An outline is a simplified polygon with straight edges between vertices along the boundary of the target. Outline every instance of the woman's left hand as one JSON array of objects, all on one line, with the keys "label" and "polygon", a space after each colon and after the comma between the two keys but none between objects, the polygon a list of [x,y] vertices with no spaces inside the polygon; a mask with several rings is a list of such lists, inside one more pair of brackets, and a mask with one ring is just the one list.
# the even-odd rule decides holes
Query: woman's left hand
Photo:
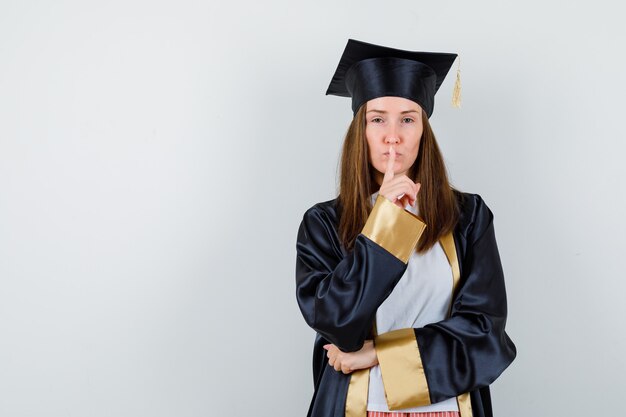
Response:
[{"label": "woman's left hand", "polygon": [[343,352],[333,344],[328,344],[323,346],[327,351],[327,356],[329,359],[329,365],[334,367],[335,370],[348,374],[356,370],[369,368],[378,364],[378,360],[374,346],[373,340],[366,340],[363,346],[359,351],[353,352]]}]

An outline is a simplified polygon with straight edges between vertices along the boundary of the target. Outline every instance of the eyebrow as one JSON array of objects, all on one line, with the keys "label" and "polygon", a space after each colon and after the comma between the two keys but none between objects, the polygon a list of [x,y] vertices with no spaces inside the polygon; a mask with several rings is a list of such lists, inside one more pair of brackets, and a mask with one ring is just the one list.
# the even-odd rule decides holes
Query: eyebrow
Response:
[{"label": "eyebrow", "polygon": [[[388,113],[388,112],[383,110],[371,109],[373,110],[368,110],[366,113],[374,112],[384,114]],[[405,114],[414,112],[417,113],[419,112],[416,110],[405,110],[407,111],[402,111],[401,114]]]}]

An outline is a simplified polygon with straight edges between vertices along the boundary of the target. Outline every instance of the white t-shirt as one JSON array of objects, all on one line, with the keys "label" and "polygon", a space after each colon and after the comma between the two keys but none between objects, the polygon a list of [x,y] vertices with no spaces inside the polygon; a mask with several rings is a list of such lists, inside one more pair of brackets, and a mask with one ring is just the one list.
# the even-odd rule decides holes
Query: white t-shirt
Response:
[{"label": "white t-shirt", "polygon": [[[409,259],[406,271],[390,295],[376,311],[376,326],[378,334],[402,328],[418,328],[430,323],[436,322],[446,318],[452,298],[453,282],[451,267],[440,244],[436,244],[425,253],[421,254],[414,252]],[[367,411],[388,411],[379,364],[370,369]],[[417,412],[458,411],[457,399],[453,397],[435,404],[421,407],[415,407],[392,411],[396,412]],[[406,209],[418,215],[418,209],[407,205]],[[379,192],[371,196],[373,205]]]}]

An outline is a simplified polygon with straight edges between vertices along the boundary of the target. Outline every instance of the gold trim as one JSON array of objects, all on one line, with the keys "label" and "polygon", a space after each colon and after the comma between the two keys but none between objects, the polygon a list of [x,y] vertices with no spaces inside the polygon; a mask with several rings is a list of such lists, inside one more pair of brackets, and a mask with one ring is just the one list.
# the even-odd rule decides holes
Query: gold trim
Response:
[{"label": "gold trim", "polygon": [[[429,391],[413,328],[395,330],[376,337],[376,323],[374,322],[375,345],[383,380],[389,410],[394,410],[416,406],[430,405]],[[346,401],[345,417],[367,417],[367,406],[370,368],[352,372],[350,378]],[[460,279],[460,270],[453,235],[449,233],[440,239],[440,243],[451,266],[453,278],[453,295],[457,287]],[[465,393],[456,397],[459,411],[461,417],[473,417],[470,393]],[[409,399],[413,398],[416,402],[401,401],[398,397]],[[400,208],[382,197],[386,201],[398,209]],[[417,391],[419,398],[414,396]],[[391,397],[388,391],[392,391]],[[413,388],[407,389],[408,385]]]},{"label": "gold trim", "polygon": [[471,399],[469,393],[465,393],[457,396],[457,401],[459,412],[461,417],[473,417],[473,413],[471,405]]},{"label": "gold trim", "polygon": [[[442,247],[451,266],[453,282],[453,300],[460,278],[460,269],[456,249],[454,238],[452,233],[448,233],[441,238],[440,241]],[[461,417],[473,417],[470,394],[469,393],[465,393],[457,396],[457,403]],[[450,316],[452,306],[452,302],[449,307],[448,314]]]},{"label": "gold trim", "polygon": [[460,279],[460,271],[454,239],[452,233],[449,233],[441,237],[440,243],[447,257],[452,269],[453,281],[453,295]]},{"label": "gold trim", "polygon": [[407,264],[409,258],[415,249],[416,245],[426,226],[426,225],[419,217],[408,211],[399,207],[390,201],[385,197],[379,194],[372,210],[363,228],[361,233],[395,256],[403,262]]},{"label": "gold trim", "polygon": [[423,406],[431,404],[428,386],[415,335],[413,328],[404,328],[391,331],[377,336],[375,344],[389,410],[397,410],[412,407]]},{"label": "gold trim", "polygon": [[346,400],[345,417],[366,417],[367,413],[367,407],[369,383],[369,377],[370,367],[352,372],[350,378]]},{"label": "gold trim", "polygon": [[[367,417],[367,406],[369,390],[370,367],[352,372],[350,378],[346,399],[345,413],[345,417]],[[376,324],[376,320],[374,320],[371,332],[372,334],[372,338],[375,338],[377,334]]]}]

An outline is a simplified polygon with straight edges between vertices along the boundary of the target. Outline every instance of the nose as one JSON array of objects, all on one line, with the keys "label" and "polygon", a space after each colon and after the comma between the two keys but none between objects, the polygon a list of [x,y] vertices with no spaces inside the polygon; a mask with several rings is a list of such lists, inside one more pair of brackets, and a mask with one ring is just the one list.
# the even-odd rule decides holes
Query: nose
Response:
[{"label": "nose", "polygon": [[397,144],[399,143],[399,139],[397,136],[393,135],[387,135],[385,138],[385,143],[388,144]]},{"label": "nose", "polygon": [[389,126],[389,127],[385,133],[385,143],[388,145],[395,145],[399,143],[400,143],[400,136],[398,135],[398,131],[395,125],[391,126]]},{"label": "nose", "polygon": [[387,131],[385,133],[385,143],[390,145],[393,144],[397,144],[401,141],[397,132],[397,126],[393,123],[391,123],[388,127]]}]

